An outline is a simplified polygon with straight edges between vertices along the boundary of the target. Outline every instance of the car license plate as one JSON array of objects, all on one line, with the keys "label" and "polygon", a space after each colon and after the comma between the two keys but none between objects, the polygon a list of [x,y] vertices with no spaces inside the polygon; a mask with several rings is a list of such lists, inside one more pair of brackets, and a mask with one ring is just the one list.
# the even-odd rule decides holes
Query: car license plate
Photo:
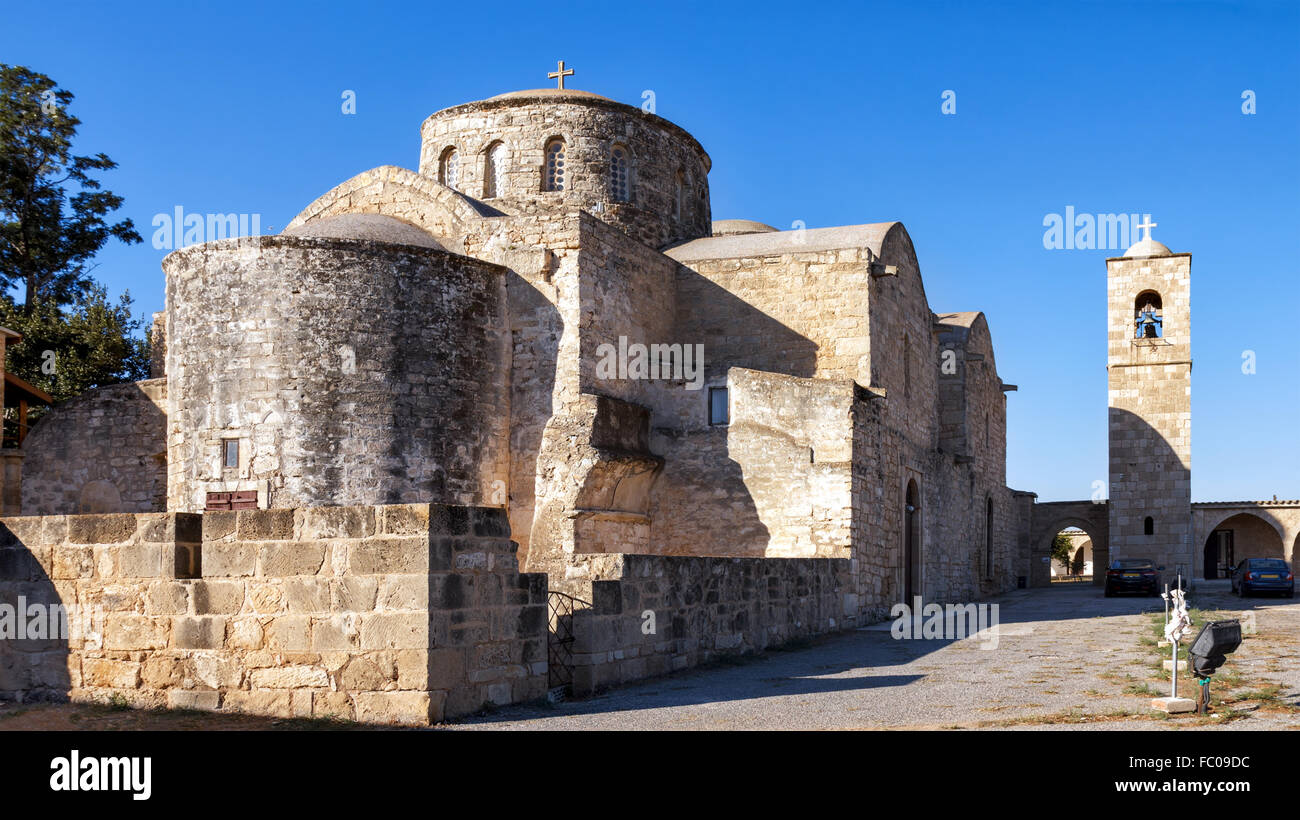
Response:
[{"label": "car license plate", "polygon": [[1130,579],[1135,579],[1140,577],[1140,573],[1129,573],[1127,572],[1123,574],[1123,578]]},{"label": "car license plate", "polygon": [[1261,577],[1262,579],[1271,580],[1276,580],[1280,578],[1279,574],[1262,574]]}]

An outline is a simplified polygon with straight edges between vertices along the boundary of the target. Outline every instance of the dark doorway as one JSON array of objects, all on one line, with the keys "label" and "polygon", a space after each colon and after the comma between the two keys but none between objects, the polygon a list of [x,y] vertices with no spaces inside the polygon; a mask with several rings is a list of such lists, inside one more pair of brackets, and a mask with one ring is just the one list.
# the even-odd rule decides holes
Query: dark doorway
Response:
[{"label": "dark doorway", "polygon": [[1234,555],[1233,530],[1215,530],[1208,537],[1204,547],[1203,564],[1205,579],[1211,580],[1229,576],[1235,564]]},{"label": "dark doorway", "polygon": [[904,515],[904,577],[905,603],[912,606],[913,598],[920,593],[919,560],[919,495],[915,480],[909,480],[906,492]]}]

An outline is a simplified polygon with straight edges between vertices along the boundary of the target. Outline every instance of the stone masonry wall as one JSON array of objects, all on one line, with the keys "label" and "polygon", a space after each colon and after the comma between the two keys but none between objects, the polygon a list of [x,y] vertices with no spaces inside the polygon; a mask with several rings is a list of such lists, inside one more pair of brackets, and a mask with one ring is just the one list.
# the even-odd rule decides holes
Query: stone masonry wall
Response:
[{"label": "stone masonry wall", "polygon": [[23,517],[0,520],[0,603],[59,603],[91,614],[90,629],[78,630],[66,640],[0,640],[0,697],[103,701],[120,698],[137,707],[181,707],[287,717],[336,717],[376,723],[426,724],[477,710],[486,703],[505,704],[535,699],[546,693],[546,577],[519,573],[503,510],[425,505],[394,505],[179,514]]},{"label": "stone masonry wall", "polygon": [[847,628],[858,622],[854,601],[843,593],[848,581],[848,559],[806,559],[707,558],[636,555],[582,556],[594,580],[572,588],[573,594],[593,605],[573,613],[573,688],[578,695],[625,682],[693,667],[721,656],[758,652],[797,639]]},{"label": "stone masonry wall", "polygon": [[[509,462],[509,358],[504,270],[495,265],[433,249],[369,241],[277,236],[213,242],[174,252],[166,258],[169,349],[169,510],[203,510],[207,492],[256,491],[262,507],[435,502],[465,504],[500,504]],[[239,463],[227,467],[221,454],[224,440],[238,441]]]},{"label": "stone masonry wall", "polygon": [[27,515],[164,511],[166,507],[166,425],[167,379],[159,378],[92,389],[51,409],[35,424],[24,442],[21,513]]}]

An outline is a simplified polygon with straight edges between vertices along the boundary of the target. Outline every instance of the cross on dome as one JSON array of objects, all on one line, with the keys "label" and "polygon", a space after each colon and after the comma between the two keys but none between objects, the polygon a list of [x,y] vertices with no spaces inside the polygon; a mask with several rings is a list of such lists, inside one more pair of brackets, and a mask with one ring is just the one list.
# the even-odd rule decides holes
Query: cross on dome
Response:
[{"label": "cross on dome", "polygon": [[558,84],[557,89],[564,90],[564,80],[565,76],[570,76],[576,74],[573,69],[565,70],[565,64],[563,60],[559,60],[557,66],[557,71],[548,73],[548,79],[557,79]]}]

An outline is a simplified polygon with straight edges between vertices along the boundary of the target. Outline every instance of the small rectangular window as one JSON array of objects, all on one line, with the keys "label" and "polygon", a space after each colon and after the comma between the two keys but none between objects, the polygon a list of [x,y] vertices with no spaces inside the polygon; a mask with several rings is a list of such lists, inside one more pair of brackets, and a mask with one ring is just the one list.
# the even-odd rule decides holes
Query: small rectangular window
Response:
[{"label": "small rectangular window", "polygon": [[728,389],[723,387],[709,388],[709,425],[727,425],[729,421]]},{"label": "small rectangular window", "polygon": [[237,468],[239,465],[239,439],[222,439],[222,456],[224,468]]}]

